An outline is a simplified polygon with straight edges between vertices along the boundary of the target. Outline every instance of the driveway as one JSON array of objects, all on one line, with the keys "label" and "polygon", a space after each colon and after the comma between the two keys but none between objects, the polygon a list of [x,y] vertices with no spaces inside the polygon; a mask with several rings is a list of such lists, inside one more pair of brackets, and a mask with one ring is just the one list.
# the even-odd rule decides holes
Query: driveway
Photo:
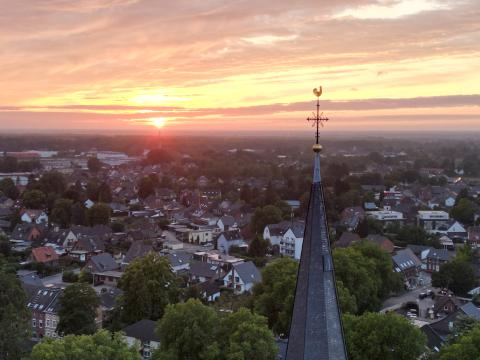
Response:
[{"label": "driveway", "polygon": [[419,312],[419,318],[425,318],[427,313],[427,309],[432,307],[436,301],[429,297],[423,299],[419,299],[419,294],[428,290],[436,290],[430,286],[424,286],[405,293],[398,296],[389,298],[383,302],[382,311],[383,312],[390,309],[395,310],[402,307],[402,305],[408,302],[413,302],[419,305],[420,314]]}]

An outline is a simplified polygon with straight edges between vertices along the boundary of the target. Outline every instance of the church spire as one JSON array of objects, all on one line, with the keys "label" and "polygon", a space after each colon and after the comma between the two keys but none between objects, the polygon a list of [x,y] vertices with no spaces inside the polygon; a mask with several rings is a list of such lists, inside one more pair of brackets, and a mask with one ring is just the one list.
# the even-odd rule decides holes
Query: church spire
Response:
[{"label": "church spire", "polygon": [[286,360],[345,360],[347,356],[336,289],[333,262],[331,253],[320,168],[320,154],[322,147],[319,143],[319,125],[323,126],[323,121],[329,120],[319,113],[319,98],[322,93],[322,87],[313,90],[317,98],[317,112],[306,120],[313,121],[316,126],[316,141],[313,147],[314,155],[314,171],[305,226],[303,245],[297,278],[297,282]]}]

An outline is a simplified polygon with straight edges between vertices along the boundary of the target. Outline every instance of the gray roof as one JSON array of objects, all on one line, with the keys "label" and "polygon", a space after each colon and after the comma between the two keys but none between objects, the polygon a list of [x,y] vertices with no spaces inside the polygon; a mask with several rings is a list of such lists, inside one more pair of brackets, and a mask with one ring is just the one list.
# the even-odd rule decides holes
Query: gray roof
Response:
[{"label": "gray roof", "polygon": [[223,215],[220,219],[222,222],[224,226],[231,226],[235,224],[235,220],[232,216],[226,215],[224,217]]},{"label": "gray roof", "polygon": [[301,258],[298,272],[293,311],[286,360],[341,360],[348,359],[344,339],[335,283],[335,279],[324,200],[324,195],[320,172],[320,154],[316,152],[315,157],[313,182],[311,187]]},{"label": "gray roof", "polygon": [[480,321],[480,309],[471,302],[469,302],[460,307],[461,312],[462,311],[468,316],[475,319],[475,320]]},{"label": "gray roof", "polygon": [[257,267],[250,261],[246,262],[245,262],[233,265],[238,275],[242,280],[245,283],[249,283],[251,282],[256,283],[261,282],[262,279],[261,274]]},{"label": "gray roof", "polygon": [[220,236],[222,236],[223,235],[226,241],[232,241],[239,240],[243,240],[239,230],[229,230],[231,231],[226,231],[222,232]]},{"label": "gray roof", "polygon": [[153,246],[153,245],[149,243],[145,243],[144,241],[135,241],[137,242],[133,242],[126,254],[124,258],[123,263],[129,264],[127,263],[129,263],[135,259],[141,257],[146,256],[149,252],[154,251]]},{"label": "gray roof", "polygon": [[190,265],[190,268],[189,273],[197,277],[204,277],[210,279],[218,278],[218,274],[219,266],[217,265],[211,264],[206,262],[193,260]]},{"label": "gray roof", "polygon": [[91,257],[89,261],[96,268],[92,269],[94,271],[108,271],[115,270],[119,268],[119,266],[114,259],[111,254],[107,253],[101,253],[103,254],[96,255]]},{"label": "gray roof", "polygon": [[400,250],[394,255],[392,257],[394,264],[395,269],[397,272],[402,271],[409,269],[413,267],[417,267],[421,265],[421,263],[417,256],[413,252],[411,249],[407,248],[406,249]]},{"label": "gray roof", "polygon": [[58,311],[60,306],[59,302],[59,298],[62,293],[62,289],[58,288],[49,288],[45,287],[37,290],[36,294],[29,300],[27,304],[27,308],[31,311],[54,313]]},{"label": "gray roof", "polygon": [[442,261],[448,261],[453,257],[453,253],[449,251],[446,249],[436,249],[432,248],[428,253],[426,257],[427,259],[429,258],[438,259]]},{"label": "gray roof", "polygon": [[122,331],[126,334],[124,335],[140,340],[143,344],[143,342],[152,341],[160,342],[159,338],[156,334],[156,322],[151,320],[144,319],[126,327]]},{"label": "gray roof", "polygon": [[188,253],[184,252],[178,252],[176,253],[172,253],[167,255],[169,261],[172,267],[178,267],[190,262],[192,258],[192,255]]}]

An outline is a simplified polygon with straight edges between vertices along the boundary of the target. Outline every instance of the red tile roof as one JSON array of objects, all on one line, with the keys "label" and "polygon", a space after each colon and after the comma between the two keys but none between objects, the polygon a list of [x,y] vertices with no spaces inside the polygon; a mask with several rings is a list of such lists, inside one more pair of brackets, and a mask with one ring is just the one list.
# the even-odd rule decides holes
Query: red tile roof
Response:
[{"label": "red tile roof", "polygon": [[53,248],[48,246],[44,246],[46,247],[41,247],[32,249],[32,256],[33,260],[37,262],[44,263],[58,260],[59,257]]}]

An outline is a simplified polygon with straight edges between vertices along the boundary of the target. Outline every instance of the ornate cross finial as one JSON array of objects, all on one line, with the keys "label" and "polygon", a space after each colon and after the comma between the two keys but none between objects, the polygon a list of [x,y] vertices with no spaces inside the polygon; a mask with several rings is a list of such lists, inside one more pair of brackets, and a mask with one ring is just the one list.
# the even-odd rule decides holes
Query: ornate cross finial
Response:
[{"label": "ornate cross finial", "polygon": [[313,94],[317,97],[316,112],[312,112],[312,117],[308,117],[307,120],[310,121],[314,121],[313,126],[317,125],[316,126],[316,144],[319,144],[319,128],[320,124],[323,128],[323,122],[329,120],[328,118],[323,116],[323,111],[321,114],[319,111],[319,98],[322,94],[322,88],[321,86],[317,89],[318,88],[313,89]]}]

